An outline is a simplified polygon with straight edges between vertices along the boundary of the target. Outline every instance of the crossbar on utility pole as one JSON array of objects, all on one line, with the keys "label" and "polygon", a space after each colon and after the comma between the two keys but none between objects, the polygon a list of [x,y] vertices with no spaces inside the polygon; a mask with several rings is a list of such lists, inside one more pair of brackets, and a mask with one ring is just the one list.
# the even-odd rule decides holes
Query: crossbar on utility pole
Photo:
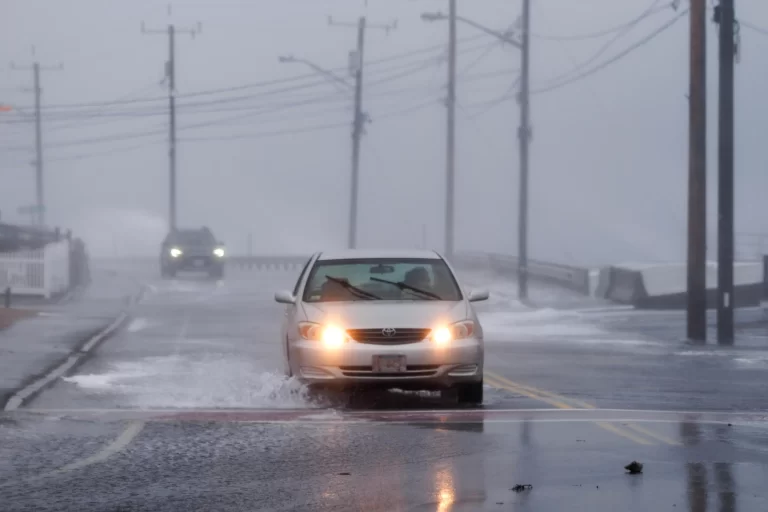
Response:
[{"label": "crossbar on utility pole", "polygon": [[358,200],[359,192],[359,180],[360,148],[364,127],[367,117],[362,110],[363,91],[364,51],[366,28],[375,28],[384,30],[387,34],[397,27],[397,21],[384,25],[369,25],[365,17],[360,17],[357,24],[336,21],[329,15],[328,24],[332,26],[356,27],[358,32],[357,39],[357,48],[354,59],[350,59],[355,80],[355,99],[352,128],[352,145],[349,219],[348,246],[351,250],[357,247]]},{"label": "crossbar on utility pole", "polygon": [[169,57],[165,67],[166,77],[168,81],[169,103],[169,227],[170,231],[175,231],[177,227],[177,150],[175,98],[176,94],[175,73],[175,34],[180,33],[187,33],[193,38],[202,31],[202,26],[199,22],[196,27],[182,29],[176,28],[174,24],[169,24],[165,30],[147,30],[143,21],[141,27],[143,34],[156,34],[167,35],[169,47]]},{"label": "crossbar on utility pole", "polygon": [[41,70],[62,70],[64,65],[52,66],[43,66],[37,61],[30,66],[17,66],[13,62],[10,67],[15,70],[33,70],[33,83],[35,99],[35,159],[34,163],[35,167],[35,202],[36,211],[31,215],[35,223],[43,227],[46,223],[45,216],[46,211],[44,177],[44,158],[42,126],[42,101]]},{"label": "crossbar on utility pole", "polygon": [[734,250],[734,93],[735,33],[735,13],[734,0],[721,0],[719,5],[715,8],[715,19],[719,24],[719,89],[718,186],[718,252],[717,335],[719,344],[732,344],[734,340],[733,306],[734,302],[733,270]]},{"label": "crossbar on utility pole", "polygon": [[706,265],[707,239],[706,199],[707,120],[706,91],[706,0],[691,0],[690,15],[689,142],[688,216],[687,309],[687,336],[690,341],[706,341],[706,311],[707,307],[706,288]]}]

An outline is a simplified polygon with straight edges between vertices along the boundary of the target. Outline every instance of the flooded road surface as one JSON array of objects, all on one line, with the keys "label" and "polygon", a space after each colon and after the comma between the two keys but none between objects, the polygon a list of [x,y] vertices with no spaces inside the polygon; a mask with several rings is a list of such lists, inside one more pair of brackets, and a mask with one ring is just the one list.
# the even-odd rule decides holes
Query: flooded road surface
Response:
[{"label": "flooded road surface", "polygon": [[[278,339],[282,309],[272,301],[274,290],[292,287],[296,271],[232,271],[221,283],[202,279],[151,280],[129,323],[72,374],[61,379],[24,408],[0,415],[0,502],[2,511],[297,510],[436,511],[493,510],[613,510],[768,511],[768,346],[762,309],[742,313],[740,339],[734,347],[694,346],[681,342],[682,320],[680,313],[641,313],[566,300],[551,290],[537,290],[536,310],[516,303],[511,284],[474,276],[471,284],[491,287],[492,299],[478,308],[486,331],[485,405],[479,409],[462,408],[437,393],[388,393],[311,398],[299,384],[284,377]],[[642,474],[630,475],[623,467],[635,460],[644,464]]]}]

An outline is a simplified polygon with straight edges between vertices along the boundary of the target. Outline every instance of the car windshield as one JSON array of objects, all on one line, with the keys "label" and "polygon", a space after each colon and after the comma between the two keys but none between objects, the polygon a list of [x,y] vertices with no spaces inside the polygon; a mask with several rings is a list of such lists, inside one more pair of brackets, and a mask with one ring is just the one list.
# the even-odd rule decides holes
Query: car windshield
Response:
[{"label": "car windshield", "polygon": [[365,258],[367,259],[331,260],[318,260],[312,269],[304,289],[303,300],[307,302],[394,300],[425,301],[433,300],[452,301],[461,300],[462,294],[452,273],[442,259],[400,258]]},{"label": "car windshield", "polygon": [[212,233],[207,230],[181,230],[169,235],[167,243],[172,244],[188,246],[193,245],[211,245],[215,243],[215,239]]}]

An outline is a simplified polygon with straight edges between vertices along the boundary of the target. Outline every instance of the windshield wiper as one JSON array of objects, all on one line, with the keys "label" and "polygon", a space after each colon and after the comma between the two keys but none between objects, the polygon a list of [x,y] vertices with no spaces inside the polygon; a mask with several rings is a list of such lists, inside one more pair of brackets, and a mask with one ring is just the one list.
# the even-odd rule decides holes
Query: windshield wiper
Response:
[{"label": "windshield wiper", "polygon": [[371,277],[370,280],[383,283],[389,284],[397,287],[401,290],[408,290],[429,297],[433,300],[442,300],[442,297],[432,292],[415,287],[406,283],[402,281],[391,281],[375,277]]},{"label": "windshield wiper", "polygon": [[365,298],[371,300],[381,300],[381,297],[366,291],[353,285],[348,281],[344,279],[332,276],[326,275],[325,278],[340,285],[354,294],[361,298]]}]

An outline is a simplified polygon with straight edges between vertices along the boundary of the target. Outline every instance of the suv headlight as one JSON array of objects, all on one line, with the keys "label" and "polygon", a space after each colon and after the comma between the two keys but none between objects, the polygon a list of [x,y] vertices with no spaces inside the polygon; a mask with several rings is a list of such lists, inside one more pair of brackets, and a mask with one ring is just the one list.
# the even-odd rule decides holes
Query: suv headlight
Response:
[{"label": "suv headlight", "polygon": [[169,252],[171,256],[171,257],[176,258],[180,257],[183,253],[181,249],[177,247],[172,247]]},{"label": "suv headlight", "polygon": [[349,337],[345,330],[335,325],[325,325],[309,322],[301,322],[299,325],[299,334],[303,340],[319,341],[325,346],[329,348],[338,348],[348,341]]},{"label": "suv headlight", "polygon": [[217,257],[219,258],[223,258],[225,254],[224,248],[218,247],[213,250],[213,254]]},{"label": "suv headlight", "polygon": [[430,334],[429,338],[438,345],[446,345],[452,341],[470,338],[475,334],[475,323],[469,319],[446,326],[434,328]]}]

